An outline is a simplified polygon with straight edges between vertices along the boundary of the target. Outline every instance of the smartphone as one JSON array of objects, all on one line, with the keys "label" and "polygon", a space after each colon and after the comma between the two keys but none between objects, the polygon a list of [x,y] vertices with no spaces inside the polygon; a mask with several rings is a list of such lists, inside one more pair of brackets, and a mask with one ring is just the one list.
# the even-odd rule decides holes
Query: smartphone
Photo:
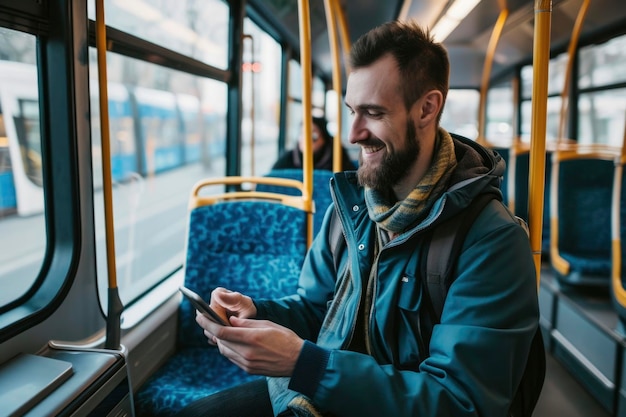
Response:
[{"label": "smartphone", "polygon": [[206,317],[218,324],[226,326],[231,325],[223,319],[210,307],[208,303],[204,300],[197,294],[191,290],[183,286],[179,287],[179,289],[184,296],[190,301],[192,305]]}]

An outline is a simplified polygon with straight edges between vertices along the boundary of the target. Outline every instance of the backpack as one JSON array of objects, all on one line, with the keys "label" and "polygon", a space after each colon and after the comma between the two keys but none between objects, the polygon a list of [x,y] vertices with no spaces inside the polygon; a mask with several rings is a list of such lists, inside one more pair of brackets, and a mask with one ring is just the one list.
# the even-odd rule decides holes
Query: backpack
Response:
[{"label": "backpack", "polygon": [[[466,235],[472,224],[486,205],[492,200],[497,198],[495,194],[481,194],[463,211],[435,227],[430,237],[430,243],[426,245],[427,249],[425,271],[421,276],[426,277],[425,287],[427,296],[430,300],[430,314],[433,320],[433,325],[439,322],[448,290],[455,277],[453,272]],[[532,341],[526,366],[521,381],[509,410],[509,417],[530,417],[537,403],[543,386],[546,369],[546,361],[544,344],[541,330],[539,326]],[[338,249],[345,241],[337,215],[333,211],[330,224],[329,241],[336,268],[338,265]],[[517,221],[525,230],[528,235],[528,228],[524,220],[515,215]]]}]

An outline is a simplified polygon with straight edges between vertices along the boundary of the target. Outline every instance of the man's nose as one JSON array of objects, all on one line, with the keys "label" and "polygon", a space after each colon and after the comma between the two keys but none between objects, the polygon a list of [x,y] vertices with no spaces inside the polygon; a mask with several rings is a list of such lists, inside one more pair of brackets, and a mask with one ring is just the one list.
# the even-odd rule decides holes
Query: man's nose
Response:
[{"label": "man's nose", "polygon": [[369,132],[365,123],[363,119],[358,117],[355,117],[352,123],[350,130],[348,139],[351,144],[356,144],[361,141],[369,137]]}]

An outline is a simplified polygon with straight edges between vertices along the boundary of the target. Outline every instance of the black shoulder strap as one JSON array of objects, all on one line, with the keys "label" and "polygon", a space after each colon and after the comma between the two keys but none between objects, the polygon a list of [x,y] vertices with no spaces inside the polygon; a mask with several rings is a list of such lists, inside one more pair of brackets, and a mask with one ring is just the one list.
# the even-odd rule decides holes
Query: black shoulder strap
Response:
[{"label": "black shoulder strap", "polygon": [[439,322],[450,282],[457,258],[468,230],[483,209],[491,200],[496,198],[495,194],[489,193],[480,195],[471,202],[468,208],[437,226],[433,231],[428,251],[426,263],[426,281],[431,303],[435,314],[436,322]]}]

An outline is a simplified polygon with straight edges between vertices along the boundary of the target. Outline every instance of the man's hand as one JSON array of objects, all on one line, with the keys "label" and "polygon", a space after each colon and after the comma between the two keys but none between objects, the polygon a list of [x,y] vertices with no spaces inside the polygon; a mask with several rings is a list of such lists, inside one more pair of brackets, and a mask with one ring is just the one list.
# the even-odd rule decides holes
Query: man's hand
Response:
[{"label": "man's hand", "polygon": [[303,345],[304,341],[292,331],[287,328],[266,320],[259,320],[245,319],[233,316],[229,319],[232,326],[222,326],[213,322],[199,313],[195,319],[203,329],[209,340],[218,346],[220,353],[248,373],[269,376],[291,376]]}]

